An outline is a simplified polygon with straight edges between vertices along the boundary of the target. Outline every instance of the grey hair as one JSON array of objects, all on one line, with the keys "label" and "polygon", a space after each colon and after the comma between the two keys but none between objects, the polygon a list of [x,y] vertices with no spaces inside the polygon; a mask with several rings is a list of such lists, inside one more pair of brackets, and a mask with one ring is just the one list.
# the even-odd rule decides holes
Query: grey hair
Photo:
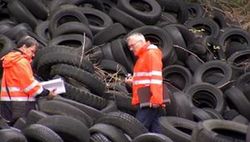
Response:
[{"label": "grey hair", "polygon": [[134,40],[134,38],[138,40],[138,41],[142,41],[145,42],[146,40],[143,34],[139,33],[133,33],[127,37],[126,40],[127,42],[131,39],[133,38]]}]

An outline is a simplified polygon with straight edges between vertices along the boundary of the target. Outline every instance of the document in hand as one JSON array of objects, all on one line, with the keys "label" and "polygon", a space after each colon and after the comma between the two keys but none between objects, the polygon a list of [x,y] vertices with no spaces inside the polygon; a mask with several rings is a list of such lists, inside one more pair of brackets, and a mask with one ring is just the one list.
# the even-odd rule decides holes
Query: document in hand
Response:
[{"label": "document in hand", "polygon": [[58,79],[48,80],[50,81],[45,81],[41,82],[42,86],[47,89],[51,91],[55,89],[56,89],[55,93],[58,94],[64,93],[66,92],[64,82],[61,78],[56,78]]}]

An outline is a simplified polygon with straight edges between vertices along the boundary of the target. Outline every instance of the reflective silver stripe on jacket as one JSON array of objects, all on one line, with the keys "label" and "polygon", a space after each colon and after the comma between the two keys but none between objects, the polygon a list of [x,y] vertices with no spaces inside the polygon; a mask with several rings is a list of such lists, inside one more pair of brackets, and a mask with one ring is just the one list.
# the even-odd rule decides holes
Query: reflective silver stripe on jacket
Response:
[{"label": "reflective silver stripe on jacket", "polygon": [[[21,89],[18,87],[8,87],[9,92],[19,92]],[[7,91],[6,87],[1,87],[1,91],[6,92],[7,92]]]},{"label": "reflective silver stripe on jacket", "polygon": [[3,101],[35,101],[35,98],[31,97],[13,97],[12,95],[11,100],[8,96],[6,97],[1,97],[0,100]]},{"label": "reflective silver stripe on jacket", "polygon": [[38,81],[34,80],[28,87],[24,88],[24,92],[27,93],[28,92],[38,85],[40,83]]},{"label": "reflective silver stripe on jacket", "polygon": [[160,71],[153,71],[149,72],[136,72],[134,73],[134,77],[138,77],[147,76],[158,76],[162,77],[162,72]]},{"label": "reflective silver stripe on jacket", "polygon": [[39,87],[41,88],[39,89],[33,94],[32,94],[34,97],[39,94],[42,93],[43,89],[43,87]]},{"label": "reflective silver stripe on jacket", "polygon": [[135,85],[144,84],[156,84],[161,85],[162,84],[162,80],[160,79],[150,79],[152,80],[148,79],[144,79],[146,80],[137,80],[133,81],[134,86]]}]

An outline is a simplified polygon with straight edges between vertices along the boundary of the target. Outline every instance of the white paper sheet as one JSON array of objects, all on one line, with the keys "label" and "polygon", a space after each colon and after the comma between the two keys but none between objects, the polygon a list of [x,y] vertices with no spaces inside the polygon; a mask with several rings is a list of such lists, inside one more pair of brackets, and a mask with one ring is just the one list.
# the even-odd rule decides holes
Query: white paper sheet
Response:
[{"label": "white paper sheet", "polygon": [[45,81],[41,82],[41,85],[45,88],[51,91],[55,89],[56,89],[55,92],[55,94],[59,94],[64,93],[66,92],[64,82],[61,78],[56,78],[58,79],[48,80],[50,81]]}]

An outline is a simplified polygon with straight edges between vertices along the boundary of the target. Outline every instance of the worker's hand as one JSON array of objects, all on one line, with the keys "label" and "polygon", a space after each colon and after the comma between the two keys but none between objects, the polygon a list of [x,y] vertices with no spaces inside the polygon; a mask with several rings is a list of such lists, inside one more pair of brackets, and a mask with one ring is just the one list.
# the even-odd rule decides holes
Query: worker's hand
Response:
[{"label": "worker's hand", "polygon": [[48,100],[51,100],[56,96],[58,95],[55,93],[56,89],[52,89],[54,90],[50,91],[49,95],[47,97]]},{"label": "worker's hand", "polygon": [[125,83],[129,84],[130,86],[132,84],[133,78],[131,75],[132,74],[128,74],[125,79]]}]

